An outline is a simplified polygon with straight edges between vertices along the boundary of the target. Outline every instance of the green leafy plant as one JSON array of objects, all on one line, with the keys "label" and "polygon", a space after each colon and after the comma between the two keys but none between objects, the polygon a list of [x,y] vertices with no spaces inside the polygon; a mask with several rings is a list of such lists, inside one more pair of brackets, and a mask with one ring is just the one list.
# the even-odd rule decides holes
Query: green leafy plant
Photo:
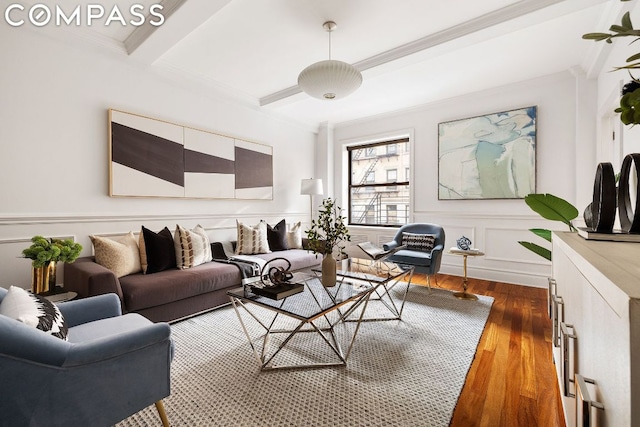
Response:
[{"label": "green leafy plant", "polygon": [[[524,199],[529,207],[545,219],[562,222],[568,225],[570,231],[577,231],[572,222],[579,214],[578,210],[570,203],[565,200],[551,194],[528,194]],[[535,243],[524,241],[518,241],[519,244],[551,262],[551,250]],[[551,231],[547,229],[534,228],[529,231],[551,243],[552,238]]]},{"label": "green leafy plant", "polygon": [[41,236],[35,236],[31,239],[32,245],[22,251],[23,256],[32,260],[32,266],[35,268],[43,267],[51,261],[70,263],[74,262],[78,257],[82,250],[82,246],[70,239],[60,240],[62,239],[48,239]]},{"label": "green leafy plant", "polygon": [[[621,121],[626,125],[633,124],[631,125],[640,124],[640,80],[636,79],[629,71],[630,75],[632,81],[624,86],[622,90],[620,102],[620,107],[616,108],[615,112],[620,113]],[[604,41],[611,44],[614,38],[625,37],[636,37],[631,43],[637,42],[640,38],[640,29],[634,29],[629,12],[626,12],[623,16],[619,25],[613,25],[609,27],[610,33],[597,32],[584,34],[582,38],[587,40]],[[640,68],[640,53],[637,53],[627,58],[626,65],[614,68],[614,70],[623,70],[621,69],[631,70]],[[631,0],[620,0],[624,2]]]},{"label": "green leafy plant", "polygon": [[336,248],[340,255],[345,255],[343,242],[350,241],[351,238],[343,217],[341,208],[330,197],[323,200],[319,214],[318,220],[312,220],[311,227],[306,233],[308,240],[308,247],[315,253],[319,253],[324,255],[333,253]]}]

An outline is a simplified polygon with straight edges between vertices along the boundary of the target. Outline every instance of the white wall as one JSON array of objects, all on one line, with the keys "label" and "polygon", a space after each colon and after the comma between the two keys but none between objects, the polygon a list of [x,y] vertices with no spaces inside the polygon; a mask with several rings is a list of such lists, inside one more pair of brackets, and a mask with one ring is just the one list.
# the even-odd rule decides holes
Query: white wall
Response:
[{"label": "white wall", "polygon": [[[142,224],[153,229],[174,228],[177,222],[190,227],[200,222],[214,236],[235,237],[235,218],[252,224],[262,219],[309,222],[309,199],[300,195],[300,180],[314,170],[315,134],[310,130],[261,112],[255,107],[228,100],[201,87],[157,73],[153,67],[137,64],[116,50],[86,42],[69,43],[45,37],[40,29],[12,28],[4,24],[0,29],[0,55],[3,64],[0,70],[0,145],[0,286],[19,285],[28,287],[30,283],[30,262],[18,257],[33,235],[73,237],[84,246],[83,254],[91,254],[90,233],[107,234],[139,230]],[[108,193],[108,108],[121,110],[271,145],[274,149],[274,197],[272,201],[197,200],[135,198],[109,198]]]},{"label": "white wall", "polygon": [[[468,95],[400,112],[336,126],[334,135],[336,150],[332,159],[336,180],[334,192],[343,207],[347,202],[343,175],[345,145],[399,132],[413,132],[412,194],[414,209],[413,222],[433,222],[443,225],[447,236],[446,247],[455,246],[455,240],[463,234],[487,254],[469,261],[469,276],[474,277],[535,286],[545,286],[551,271],[549,263],[519,245],[518,240],[532,241],[551,247],[547,243],[530,233],[529,228],[540,227],[563,230],[564,224],[544,220],[530,210],[523,200],[438,200],[438,123],[458,119],[535,105],[537,106],[537,192],[554,194],[576,204],[578,199],[585,200],[585,193],[590,194],[593,183],[589,168],[577,168],[576,164],[584,157],[592,164],[596,143],[583,133],[579,142],[575,137],[580,123],[591,121],[579,116],[576,105],[595,103],[595,88],[579,94],[576,87],[593,87],[592,83],[570,72],[566,72],[476,93],[470,87]],[[394,228],[350,227],[355,240],[368,240],[379,244],[388,240],[396,233]],[[450,255],[444,255],[441,272],[462,275],[461,258]],[[587,206],[577,206],[581,212]]]}]

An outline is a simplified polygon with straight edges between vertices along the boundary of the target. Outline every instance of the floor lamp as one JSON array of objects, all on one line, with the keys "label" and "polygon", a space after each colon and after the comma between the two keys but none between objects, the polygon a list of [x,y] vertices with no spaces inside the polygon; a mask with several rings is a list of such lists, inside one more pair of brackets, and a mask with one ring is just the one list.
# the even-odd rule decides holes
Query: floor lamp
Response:
[{"label": "floor lamp", "polygon": [[323,195],[323,187],[321,179],[312,179],[302,179],[301,184],[301,195],[309,195],[310,199],[310,225],[313,218],[313,195]]}]

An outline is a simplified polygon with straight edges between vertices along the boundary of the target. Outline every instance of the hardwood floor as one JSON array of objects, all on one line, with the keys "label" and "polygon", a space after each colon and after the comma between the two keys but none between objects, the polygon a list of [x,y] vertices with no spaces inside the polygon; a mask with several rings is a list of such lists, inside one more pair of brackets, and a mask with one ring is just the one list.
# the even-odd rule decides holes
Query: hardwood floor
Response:
[{"label": "hardwood floor", "polygon": [[[551,322],[547,314],[546,289],[528,287],[469,278],[468,291],[475,294],[491,296],[495,299],[484,331],[451,422],[451,427],[488,426],[529,426],[560,427],[565,426],[552,356],[551,331]],[[438,287],[454,290],[461,290],[462,277],[438,274]],[[426,284],[425,275],[414,275],[414,284]]]}]

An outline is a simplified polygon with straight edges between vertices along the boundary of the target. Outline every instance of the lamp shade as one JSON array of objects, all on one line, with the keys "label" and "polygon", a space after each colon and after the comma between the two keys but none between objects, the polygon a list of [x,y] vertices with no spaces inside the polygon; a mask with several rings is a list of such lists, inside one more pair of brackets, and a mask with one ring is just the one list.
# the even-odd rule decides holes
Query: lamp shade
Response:
[{"label": "lamp shade", "polygon": [[323,187],[321,179],[302,179],[301,184],[301,194],[306,195],[319,195],[323,194]]},{"label": "lamp shade", "polygon": [[357,69],[348,63],[336,60],[324,60],[315,63],[304,69],[298,76],[298,86],[306,93],[313,97],[320,99],[339,99],[347,96],[359,88],[362,82],[362,75]]}]

